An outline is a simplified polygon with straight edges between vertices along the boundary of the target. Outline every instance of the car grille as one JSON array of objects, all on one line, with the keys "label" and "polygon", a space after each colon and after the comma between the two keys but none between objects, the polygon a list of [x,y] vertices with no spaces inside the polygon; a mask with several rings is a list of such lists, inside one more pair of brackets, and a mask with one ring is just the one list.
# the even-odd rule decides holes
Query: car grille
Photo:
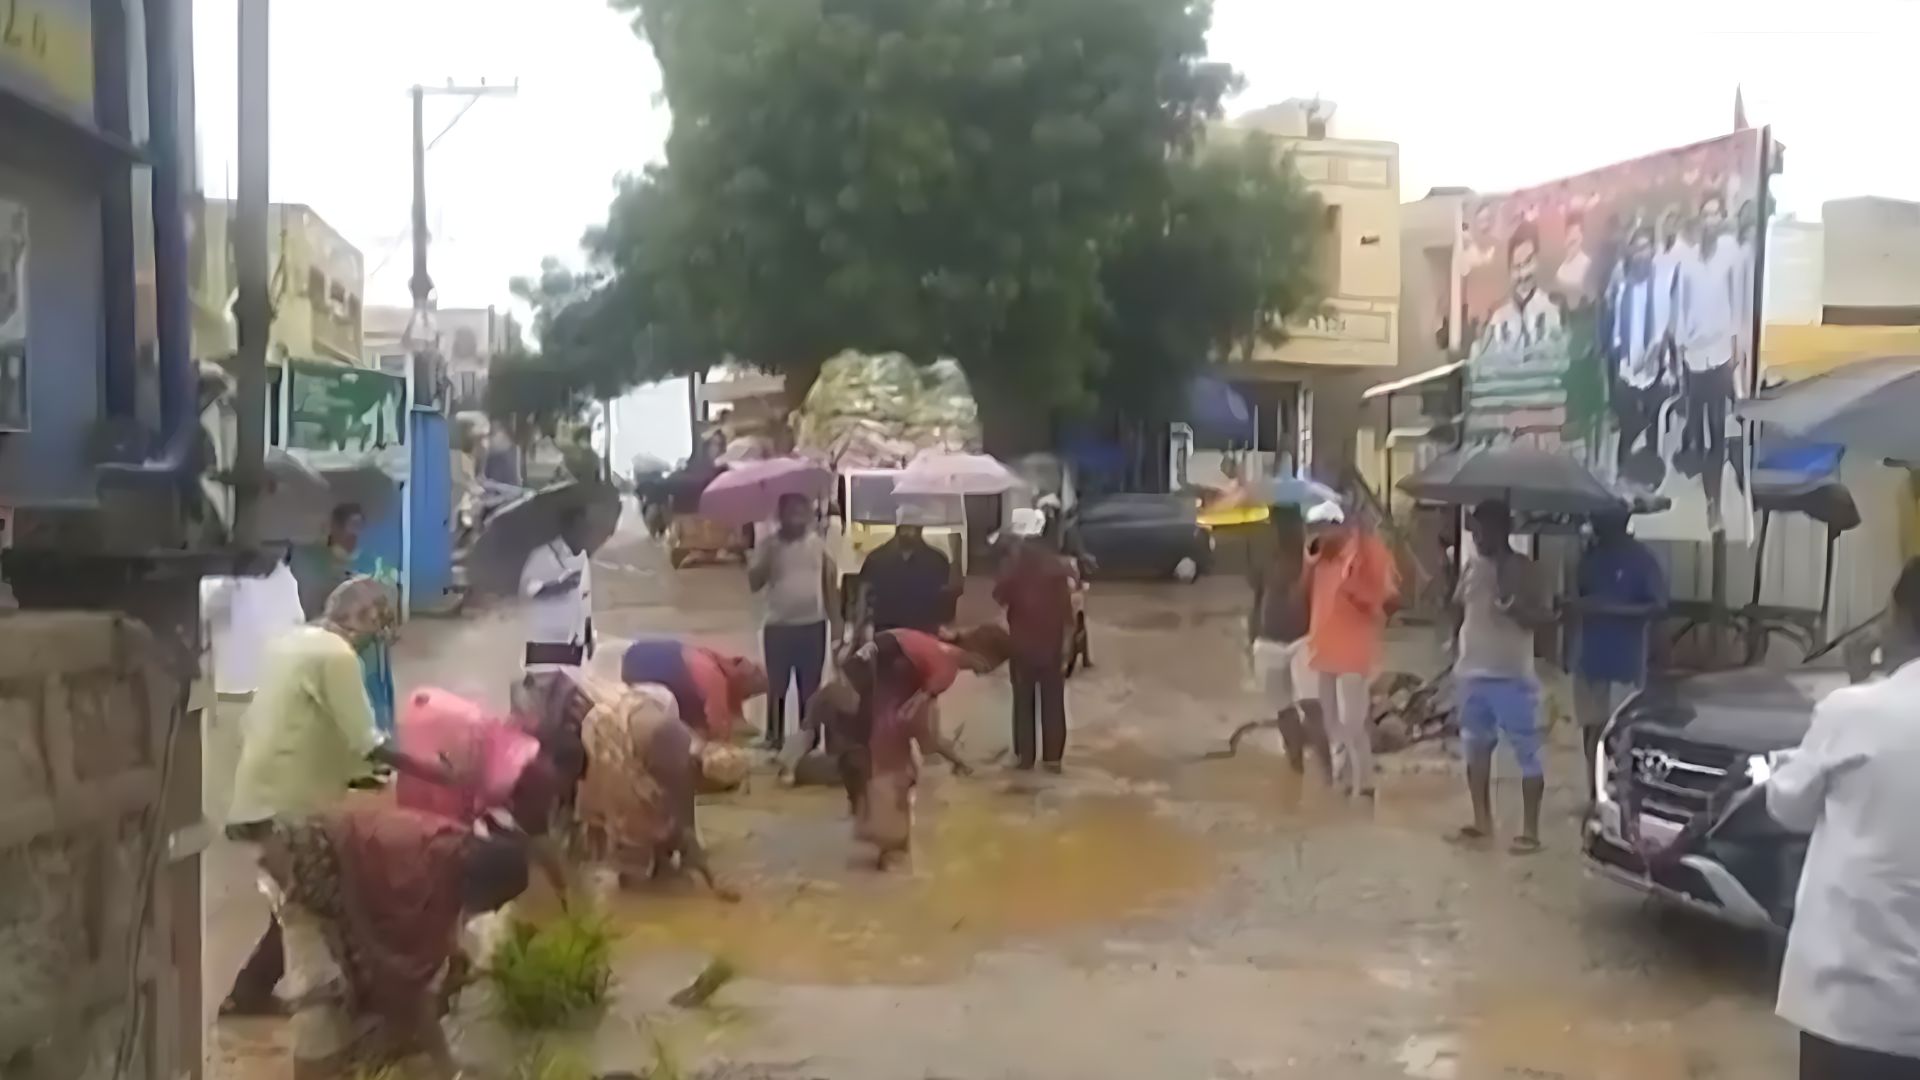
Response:
[{"label": "car grille", "polygon": [[1631,785],[1640,812],[1684,823],[1707,807],[1709,796],[1724,783],[1725,777],[1738,766],[1741,755],[1736,751],[1657,732],[1637,730],[1630,734]]}]

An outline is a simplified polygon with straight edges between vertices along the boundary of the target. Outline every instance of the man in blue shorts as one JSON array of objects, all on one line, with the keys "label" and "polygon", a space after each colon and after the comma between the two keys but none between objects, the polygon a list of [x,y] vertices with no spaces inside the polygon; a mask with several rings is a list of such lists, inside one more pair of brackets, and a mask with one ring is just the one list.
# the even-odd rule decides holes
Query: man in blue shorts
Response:
[{"label": "man in blue shorts", "polygon": [[1454,601],[1460,615],[1454,671],[1473,822],[1452,835],[1456,842],[1478,846],[1492,837],[1491,781],[1493,752],[1499,741],[1506,740],[1522,776],[1523,826],[1509,849],[1516,855],[1540,851],[1539,824],[1544,782],[1537,714],[1540,694],[1533,663],[1534,630],[1553,622],[1552,611],[1536,581],[1535,566],[1510,546],[1511,514],[1505,502],[1487,501],[1475,507],[1468,519],[1476,550],[1464,570]]}]

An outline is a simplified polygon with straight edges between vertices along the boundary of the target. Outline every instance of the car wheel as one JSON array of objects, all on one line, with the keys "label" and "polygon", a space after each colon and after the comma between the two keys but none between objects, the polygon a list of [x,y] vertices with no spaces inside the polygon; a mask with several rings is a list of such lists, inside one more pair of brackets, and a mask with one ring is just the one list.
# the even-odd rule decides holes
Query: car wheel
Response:
[{"label": "car wheel", "polygon": [[1198,561],[1191,555],[1180,559],[1174,566],[1173,573],[1174,579],[1183,584],[1190,584],[1197,580],[1201,571]]}]

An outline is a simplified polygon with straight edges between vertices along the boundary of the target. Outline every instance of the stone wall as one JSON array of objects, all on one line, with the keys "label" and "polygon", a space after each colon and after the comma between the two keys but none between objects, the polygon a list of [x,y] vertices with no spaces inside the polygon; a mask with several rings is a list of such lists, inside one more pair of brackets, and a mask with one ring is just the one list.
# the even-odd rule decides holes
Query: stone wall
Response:
[{"label": "stone wall", "polygon": [[[166,1076],[154,1063],[177,1060],[172,914],[163,863],[169,829],[161,804],[164,785],[173,778],[166,746],[183,716],[178,670],[143,625],[112,613],[24,612],[0,616],[0,1080]],[[197,781],[197,766],[185,778]]]}]

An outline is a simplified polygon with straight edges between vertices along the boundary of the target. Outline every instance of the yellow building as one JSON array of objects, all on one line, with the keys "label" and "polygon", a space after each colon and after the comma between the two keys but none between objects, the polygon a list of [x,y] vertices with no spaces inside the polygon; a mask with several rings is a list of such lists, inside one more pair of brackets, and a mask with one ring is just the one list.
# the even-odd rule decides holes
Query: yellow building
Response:
[{"label": "yellow building", "polygon": [[[270,276],[269,292],[274,315],[269,344],[269,361],[276,362],[288,358],[362,364],[362,306],[364,271],[362,254],[310,208],[300,204],[274,204],[269,211]],[[194,354],[206,360],[230,355],[238,348],[232,306],[236,288],[231,233],[233,202],[209,199],[196,212],[190,254],[192,278]]]},{"label": "yellow building", "polygon": [[1250,446],[1209,445],[1202,434],[1193,449],[1188,480],[1214,484],[1222,460],[1235,459],[1248,480],[1302,469],[1332,475],[1347,466],[1358,392],[1399,361],[1401,328],[1399,150],[1394,142],[1340,138],[1331,129],[1332,103],[1297,98],[1245,114],[1216,129],[1209,137],[1224,142],[1259,133],[1274,138],[1304,181],[1323,200],[1322,231],[1316,254],[1324,304],[1315,316],[1288,323],[1288,339],[1277,346],[1257,346],[1250,358],[1216,365],[1215,373],[1233,384],[1254,410],[1256,434]]},{"label": "yellow building", "polygon": [[1399,147],[1393,142],[1339,138],[1330,135],[1332,104],[1315,100],[1291,100],[1241,116],[1227,124],[1223,137],[1256,131],[1273,137],[1292,160],[1296,171],[1324,203],[1322,240],[1318,247],[1319,275],[1325,294],[1322,314],[1289,324],[1286,344],[1257,353],[1254,362],[1347,367],[1392,367],[1398,360],[1398,316],[1400,301],[1400,236]]}]

